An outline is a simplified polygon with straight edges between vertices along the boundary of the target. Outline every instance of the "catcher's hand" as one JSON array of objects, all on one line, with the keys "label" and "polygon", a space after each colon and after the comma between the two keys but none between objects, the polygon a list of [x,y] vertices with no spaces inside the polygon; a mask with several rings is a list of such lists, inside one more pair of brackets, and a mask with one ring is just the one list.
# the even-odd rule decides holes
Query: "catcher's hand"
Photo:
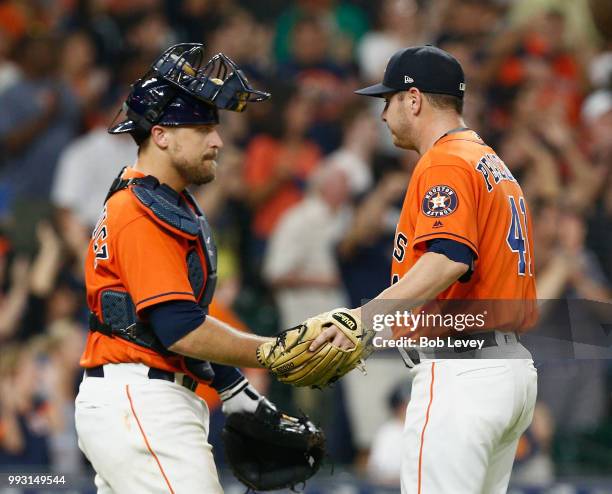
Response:
[{"label": "catcher's hand", "polygon": [[246,412],[232,413],[227,416],[225,426],[222,433],[227,461],[236,477],[249,487],[258,491],[276,490],[285,487],[293,487],[304,482],[318,471],[325,453],[325,438],[323,432],[306,417],[293,417],[278,411],[275,406],[263,397],[254,412]]},{"label": "catcher's hand", "polygon": [[[310,318],[300,325],[281,333],[274,342],[267,342],[258,347],[257,356],[260,363],[271,371],[280,381],[297,386],[323,387],[335,381],[359,365],[373,350],[369,344],[374,332],[365,328],[357,315],[345,308],[339,308]],[[312,352],[310,348],[318,337],[322,337],[333,325],[353,344],[351,348],[343,348],[333,343],[339,339],[330,342],[327,338],[321,345],[322,340]],[[330,337],[338,332],[329,332]]]}]

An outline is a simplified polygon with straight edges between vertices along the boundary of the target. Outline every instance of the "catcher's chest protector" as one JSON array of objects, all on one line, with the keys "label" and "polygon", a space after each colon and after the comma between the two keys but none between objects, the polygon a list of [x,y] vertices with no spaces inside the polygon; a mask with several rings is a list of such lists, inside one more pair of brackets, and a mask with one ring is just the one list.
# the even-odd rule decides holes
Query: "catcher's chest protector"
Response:
[{"label": "catcher's chest protector", "polygon": [[184,197],[195,208],[195,212],[188,206],[183,198],[167,186],[157,184],[157,180],[152,177],[144,177],[151,185],[146,182],[132,186],[130,190],[138,200],[142,208],[162,227],[199,245],[203,254],[205,266],[203,266],[196,247],[190,250],[186,260],[187,262],[189,280],[195,296],[200,306],[207,312],[215,290],[217,277],[217,251],[210,226],[205,216],[191,195],[185,190]]},{"label": "catcher's chest protector", "polygon": [[[124,179],[116,178],[107,196],[106,201],[116,192],[129,187],[130,192],[134,195],[138,205],[162,228],[167,230],[173,235],[185,238],[193,244],[187,254],[186,262],[188,270],[188,278],[196,300],[207,314],[214,292],[217,276],[217,252],[210,226],[193,198],[187,191],[181,196],[166,185],[162,185],[151,175],[143,178]],[[124,291],[107,290],[101,293],[101,308],[104,322],[90,320],[90,328],[108,335],[117,336],[165,355],[170,353],[160,342],[149,324],[138,320],[133,302],[129,294]]]}]

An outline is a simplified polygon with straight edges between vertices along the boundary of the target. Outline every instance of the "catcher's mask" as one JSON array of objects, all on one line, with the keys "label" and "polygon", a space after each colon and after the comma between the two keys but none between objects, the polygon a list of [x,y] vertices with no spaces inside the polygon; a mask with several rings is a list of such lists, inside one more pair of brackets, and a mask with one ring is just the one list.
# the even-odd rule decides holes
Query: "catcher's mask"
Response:
[{"label": "catcher's mask", "polygon": [[221,53],[214,56],[204,65],[203,45],[199,43],[182,43],[170,47],[154,62],[148,72],[134,83],[122,109],[126,113],[127,119],[110,127],[109,132],[114,134],[127,132],[147,135],[155,124],[169,126],[207,124],[215,124],[219,123],[218,110],[244,111],[248,102],[260,102],[269,98],[271,94],[251,88],[246,77],[231,59]]}]

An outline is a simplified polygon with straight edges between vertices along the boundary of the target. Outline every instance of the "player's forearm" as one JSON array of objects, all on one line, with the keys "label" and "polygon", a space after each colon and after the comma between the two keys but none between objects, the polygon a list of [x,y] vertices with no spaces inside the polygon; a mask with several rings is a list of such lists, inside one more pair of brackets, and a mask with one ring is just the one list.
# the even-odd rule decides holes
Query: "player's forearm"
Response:
[{"label": "player's forearm", "polygon": [[259,345],[270,339],[239,331],[213,317],[208,316],[198,328],[191,332],[169,347],[171,351],[194,358],[205,360],[238,367],[261,367],[256,358],[256,351]]},{"label": "player's forearm", "polygon": [[442,254],[427,252],[415,264],[399,281],[383,291],[372,301],[364,306],[364,311],[369,304],[374,311],[380,311],[381,302],[386,301],[382,307],[389,311],[400,310],[409,310],[427,301],[434,299],[438,294],[446,289],[460,278],[470,268],[465,264],[451,260]]}]

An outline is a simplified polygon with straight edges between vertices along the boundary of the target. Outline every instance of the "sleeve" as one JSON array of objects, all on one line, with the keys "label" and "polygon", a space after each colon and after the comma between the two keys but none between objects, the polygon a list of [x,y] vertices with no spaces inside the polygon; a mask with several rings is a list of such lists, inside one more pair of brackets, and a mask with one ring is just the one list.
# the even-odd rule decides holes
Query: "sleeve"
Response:
[{"label": "sleeve", "polygon": [[147,315],[155,333],[164,346],[168,348],[189,333],[196,329],[204,322],[206,315],[203,309],[194,302],[178,300],[177,300],[154,305],[147,310]]},{"label": "sleeve", "polygon": [[417,205],[418,209],[415,224],[415,230],[412,247],[424,250],[427,241],[437,238],[444,238],[462,243],[472,250],[476,258],[478,257],[477,204],[476,193],[469,172],[461,167],[457,166],[431,166],[419,178],[417,184]]},{"label": "sleeve", "polygon": [[459,279],[460,282],[466,282],[470,281],[474,268],[474,252],[466,245],[460,242],[443,238],[438,238],[427,241],[427,251],[437,253],[444,255],[449,259],[453,261],[465,264],[469,267],[468,271],[462,275]]},{"label": "sleeve", "polygon": [[246,380],[244,376],[240,370],[234,367],[211,362],[211,366],[215,374],[214,378],[210,385],[220,393],[231,388],[241,381]]},{"label": "sleeve", "polygon": [[273,159],[270,146],[266,139],[260,137],[253,140],[248,148],[246,152],[245,164],[243,172],[244,179],[246,183],[252,186],[259,186],[265,183],[270,174],[270,164]]},{"label": "sleeve", "polygon": [[443,238],[437,238],[432,240],[427,241],[427,251],[443,254],[449,259],[453,261],[462,263],[471,266],[474,259],[474,253],[468,246],[463,243]]},{"label": "sleeve", "polygon": [[115,254],[120,261],[119,270],[122,281],[134,302],[137,313],[148,307],[171,300],[185,300],[195,302],[195,297],[189,281],[186,258],[186,246],[182,245],[183,240],[172,235],[146,216],[140,216],[124,227],[117,235],[111,251],[111,256]]},{"label": "sleeve", "polygon": [[[172,301],[153,306],[146,311],[150,322],[157,336],[163,344],[167,348],[201,325],[204,321],[206,316],[202,308],[193,302],[183,301]],[[239,369],[230,366],[209,362],[214,372],[214,378],[210,385],[220,393],[230,388],[245,378]]]}]

